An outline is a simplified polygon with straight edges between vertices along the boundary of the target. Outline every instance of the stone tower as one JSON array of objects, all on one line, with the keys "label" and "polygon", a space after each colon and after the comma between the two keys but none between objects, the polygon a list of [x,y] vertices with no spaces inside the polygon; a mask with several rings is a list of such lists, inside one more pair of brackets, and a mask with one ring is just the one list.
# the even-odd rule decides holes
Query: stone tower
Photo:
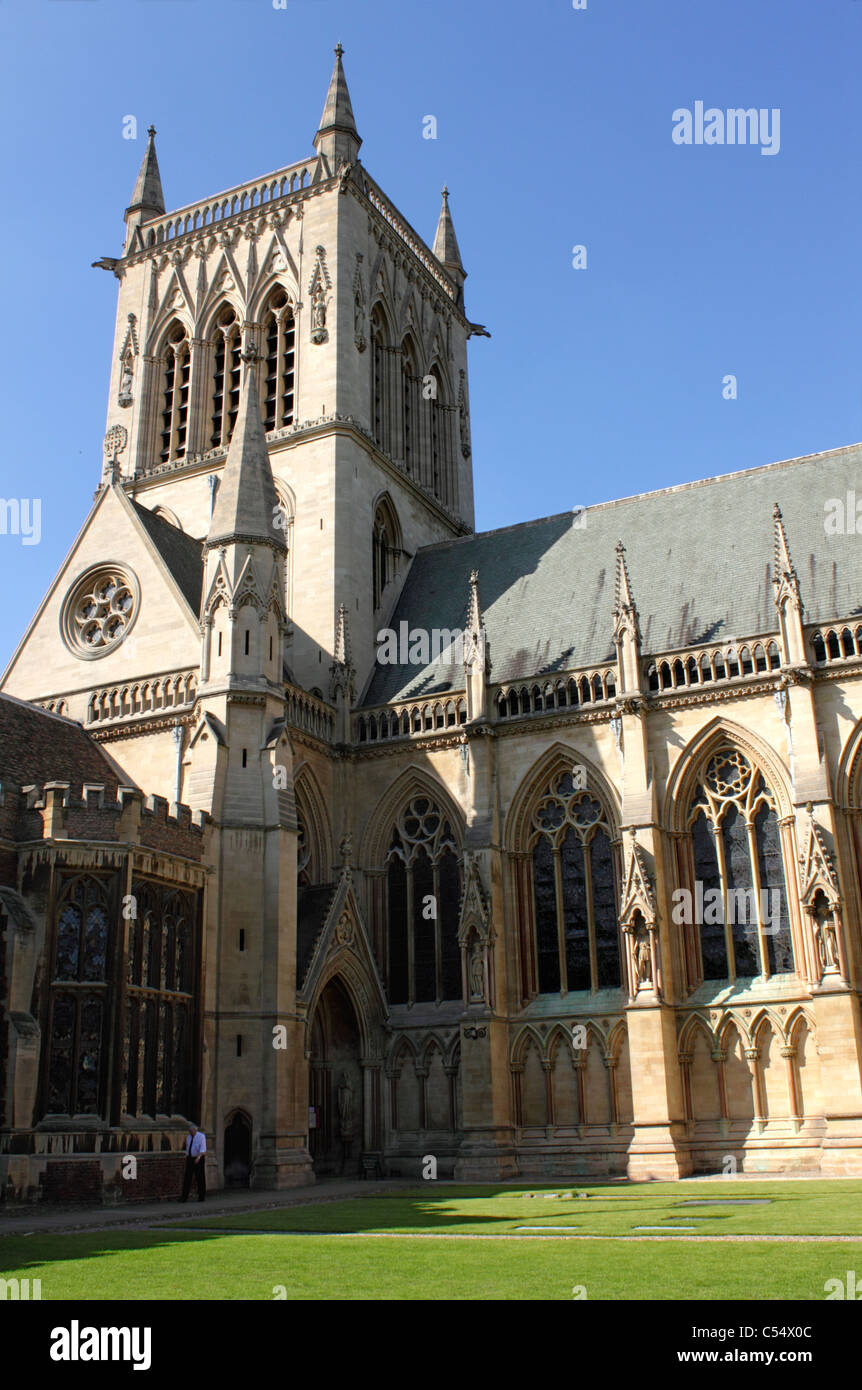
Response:
[{"label": "stone tower", "polygon": [[[242,351],[251,343],[260,354],[255,369],[268,450],[288,548],[285,602],[289,618],[285,656],[290,675],[300,686],[326,694],[337,612],[343,603],[349,617],[359,692],[367,681],[373,659],[374,634],[393,607],[410,558],[418,547],[473,529],[473,501],[465,343],[473,330],[463,311],[463,271],[446,192],[432,253],[359,162],[360,145],[339,47],[312,157],[225,192],[166,214],[152,128],[127,218],[123,258],[108,263],[120,280],[108,424],[128,431],[119,472],[128,495],[200,540],[206,535],[238,407]],[[375,578],[374,530],[378,532],[380,571]]]}]

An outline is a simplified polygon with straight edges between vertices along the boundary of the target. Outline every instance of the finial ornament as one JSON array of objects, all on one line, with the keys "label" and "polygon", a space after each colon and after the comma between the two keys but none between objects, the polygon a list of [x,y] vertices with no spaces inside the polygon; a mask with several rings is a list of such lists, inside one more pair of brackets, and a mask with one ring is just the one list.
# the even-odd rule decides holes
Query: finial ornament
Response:
[{"label": "finial ornament", "polygon": [[335,55],[339,60],[343,55],[344,50],[340,42],[338,42],[334,50]]},{"label": "finial ornament", "polygon": [[155,127],[151,124],[148,128],[148,136],[152,138],[157,134]]},{"label": "finial ornament", "polygon": [[255,343],[251,340],[245,346],[240,353],[241,360],[249,366],[256,364],[262,358]]},{"label": "finial ornament", "polygon": [[441,191],[442,195],[444,199],[448,199],[449,191],[448,186],[444,184]]}]

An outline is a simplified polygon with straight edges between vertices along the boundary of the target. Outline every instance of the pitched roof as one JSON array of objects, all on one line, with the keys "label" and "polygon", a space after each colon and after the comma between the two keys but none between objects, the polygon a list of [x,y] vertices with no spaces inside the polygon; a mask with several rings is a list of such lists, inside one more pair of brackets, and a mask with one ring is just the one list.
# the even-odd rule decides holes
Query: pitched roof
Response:
[{"label": "pitched roof", "polygon": [[200,614],[203,574],[202,543],[187,535],[155,512],[130,499],[145,528],[196,617]]},{"label": "pitched roof", "polygon": [[[862,445],[856,445],[593,506],[577,518],[570,512],[437,544],[417,551],[390,625],[397,633],[402,620],[412,629],[458,629],[465,627],[471,570],[477,569],[493,682],[503,682],[613,660],[615,546],[622,539],[646,654],[731,638],[743,638],[778,629],[772,589],[773,503],[779,503],[800,585],[806,624],[862,613],[862,543],[856,533],[826,534],[825,520],[830,499],[844,499],[862,480]],[[426,665],[377,664],[363,701],[366,705],[464,687],[463,665],[451,659]]]},{"label": "pitched roof", "polygon": [[75,721],[43,710],[27,702],[0,692],[0,782],[16,786],[41,785],[48,781],[65,781],[78,788],[85,782],[104,785],[107,794],[115,798],[118,785],[135,787],[134,782],[90,735]]},{"label": "pitched roof", "polygon": [[297,986],[301,988],[313,954],[315,945],[326,922],[328,912],[338,885],[336,882],[321,886],[299,886],[297,894]]}]

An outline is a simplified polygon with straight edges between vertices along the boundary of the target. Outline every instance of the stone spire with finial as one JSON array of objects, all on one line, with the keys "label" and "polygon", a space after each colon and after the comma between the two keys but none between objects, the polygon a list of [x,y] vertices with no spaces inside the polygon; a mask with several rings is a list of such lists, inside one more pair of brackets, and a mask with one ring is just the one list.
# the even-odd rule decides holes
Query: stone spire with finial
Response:
[{"label": "stone spire with finial", "polygon": [[798,576],[792,562],[781,510],[776,502],[773,507],[773,556],[772,577],[775,605],[778,613],[785,665],[796,667],[807,663],[802,622],[803,608]]},{"label": "stone spire with finial", "polygon": [[456,284],[459,292],[459,303],[463,301],[463,288],[466,277],[456,236],[449,206],[449,190],[445,184],[442,189],[442,203],[432,250],[434,255]]},{"label": "stone spire with finial", "polygon": [[362,141],[358,134],[342,62],[343,49],[340,43],[335,48],[335,62],[319,129],[314,138],[314,147],[328,162],[332,173],[336,173],[344,164],[352,164],[357,158]]},{"label": "stone spire with finial", "polygon": [[151,125],[148,129],[148,141],[131,200],[125,214],[125,222],[136,225],[161,215],[166,211],[155,145],[156,129]]},{"label": "stone spire with finial", "polygon": [[207,548],[235,540],[262,541],[277,549],[286,550],[285,530],[277,524],[280,511],[269,459],[263,422],[260,410],[257,376],[258,350],[248,345],[241,354],[244,370],[239,407],[206,541]]}]

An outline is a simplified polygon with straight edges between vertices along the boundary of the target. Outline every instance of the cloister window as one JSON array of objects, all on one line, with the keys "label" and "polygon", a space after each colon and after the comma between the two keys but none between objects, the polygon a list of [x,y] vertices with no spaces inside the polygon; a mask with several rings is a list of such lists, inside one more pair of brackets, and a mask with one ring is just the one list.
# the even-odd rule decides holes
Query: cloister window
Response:
[{"label": "cloister window", "polygon": [[556,774],[533,812],[531,844],[535,931],[539,993],[551,993],[618,988],[621,982],[614,833],[601,804],[591,792],[576,789],[570,772]]},{"label": "cloister window", "polygon": [[147,880],[133,881],[131,899],[135,913],[127,921],[119,906],[126,889],[119,875],[61,875],[50,935],[51,979],[43,1019],[43,1036],[50,1040],[45,1052],[40,1115],[93,1115],[117,1125],[122,1116],[190,1115],[196,1106],[195,1020],[198,970],[200,893]]},{"label": "cloister window", "polygon": [[106,1100],[104,1063],[110,1002],[109,977],[109,921],[110,903],[107,883],[103,879],[82,875],[69,880],[62,889],[58,901],[54,947],[50,1007],[48,1076],[45,1113],[102,1115]]},{"label": "cloister window", "polygon": [[220,315],[214,331],[213,356],[213,383],[210,448],[225,447],[229,444],[238,411],[241,382],[241,332],[234,309],[228,306]]},{"label": "cloister window", "polygon": [[294,417],[295,355],[295,322],[293,309],[284,290],[278,288],[270,297],[262,317],[264,350],[262,408],[265,431],[279,429],[293,423]]},{"label": "cloister window", "polygon": [[185,457],[187,439],[190,361],[190,348],[185,328],[179,323],[175,323],[168,333],[163,353],[163,382],[162,393],[160,446],[160,461],[164,462]]},{"label": "cloister window", "polygon": [[699,934],[703,978],[710,980],[744,978],[794,972],[785,872],[775,798],[761,774],[738,749],[728,746],[712,755],[692,799],[689,818],[691,892],[692,912]]},{"label": "cloister window", "polygon": [[459,860],[451,827],[438,806],[427,796],[413,797],[397,819],[387,857],[387,910],[389,1001],[394,1004],[461,999],[462,995],[461,954],[457,939],[460,886]]},{"label": "cloister window", "polygon": [[129,922],[123,1061],[124,1091],[123,1111],[131,1116],[188,1115],[194,1101],[191,1087],[193,1059],[194,991],[197,948],[197,906],[195,896],[147,881],[132,884],[137,916]]}]

